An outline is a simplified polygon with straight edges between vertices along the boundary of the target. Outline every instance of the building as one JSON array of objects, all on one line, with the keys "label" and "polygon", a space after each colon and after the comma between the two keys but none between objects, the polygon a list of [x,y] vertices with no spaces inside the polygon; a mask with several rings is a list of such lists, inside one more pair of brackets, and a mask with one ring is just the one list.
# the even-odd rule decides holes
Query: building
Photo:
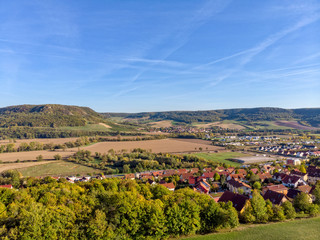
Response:
[{"label": "building", "polygon": [[265,200],[269,200],[273,203],[271,204],[280,205],[283,203],[288,200],[285,194],[278,192],[270,190],[268,190],[263,196],[263,197]]},{"label": "building", "polygon": [[249,200],[249,197],[239,194],[231,192],[232,191],[225,191],[218,201],[219,202],[224,202],[226,203],[230,201],[231,202],[232,202],[234,208],[239,212],[242,213],[246,204],[247,200]]},{"label": "building", "polygon": [[243,182],[242,182],[234,179],[230,179],[232,180],[227,181],[227,186],[229,190],[230,191],[238,193],[242,191],[244,192],[242,193],[249,195],[251,193],[251,189],[253,189],[249,185]]}]

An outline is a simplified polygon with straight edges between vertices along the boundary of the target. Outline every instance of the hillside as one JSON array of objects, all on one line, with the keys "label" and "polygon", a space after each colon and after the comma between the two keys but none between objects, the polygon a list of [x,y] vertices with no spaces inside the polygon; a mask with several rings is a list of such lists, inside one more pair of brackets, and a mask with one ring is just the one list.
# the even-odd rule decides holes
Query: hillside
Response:
[{"label": "hillside", "polygon": [[241,108],[239,109],[209,110],[207,111],[179,111],[157,112],[127,113],[103,113],[102,115],[109,117],[121,117],[125,119],[147,119],[155,121],[170,120],[178,122],[190,124],[196,122],[209,122],[225,120],[230,120],[246,122],[263,121],[277,121],[281,120],[288,121],[293,120],[298,121],[308,126],[319,127],[320,125],[320,108],[285,109],[279,108]]},{"label": "hillside", "polygon": [[87,107],[70,106],[64,105],[48,104],[46,105],[23,105],[0,108],[0,127],[22,126],[37,127],[52,127],[75,126],[84,126],[88,123],[98,123],[103,121],[102,116],[91,109]]}]

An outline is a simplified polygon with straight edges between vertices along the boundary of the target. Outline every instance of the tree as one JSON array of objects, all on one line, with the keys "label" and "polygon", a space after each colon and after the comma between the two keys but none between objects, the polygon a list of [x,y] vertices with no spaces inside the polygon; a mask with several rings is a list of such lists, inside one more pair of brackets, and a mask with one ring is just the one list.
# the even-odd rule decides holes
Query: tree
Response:
[{"label": "tree", "polygon": [[299,211],[308,211],[310,206],[310,199],[308,195],[306,193],[302,192],[298,194],[294,200],[293,204],[295,208]]},{"label": "tree", "polygon": [[314,195],[315,199],[314,203],[320,205],[320,185],[318,182],[315,187],[315,189],[314,189],[312,194]]},{"label": "tree", "polygon": [[220,179],[220,175],[216,172],[214,175],[214,181],[219,181]]},{"label": "tree", "polygon": [[261,195],[257,190],[254,190],[252,196],[251,203],[253,211],[253,215],[255,216],[256,220],[256,222],[266,222],[268,218],[267,213],[266,203],[262,196]]},{"label": "tree", "polygon": [[259,190],[261,189],[261,183],[257,181],[253,184],[253,188]]},{"label": "tree", "polygon": [[43,160],[43,156],[42,155],[38,155],[36,158],[37,161],[42,161]]},{"label": "tree", "polygon": [[54,159],[57,160],[61,160],[62,159],[61,155],[57,154],[55,156],[54,154]]},{"label": "tree", "polygon": [[296,212],[291,202],[289,201],[285,201],[282,205],[281,207],[283,208],[284,214],[287,220],[288,219],[294,219],[296,216]]}]

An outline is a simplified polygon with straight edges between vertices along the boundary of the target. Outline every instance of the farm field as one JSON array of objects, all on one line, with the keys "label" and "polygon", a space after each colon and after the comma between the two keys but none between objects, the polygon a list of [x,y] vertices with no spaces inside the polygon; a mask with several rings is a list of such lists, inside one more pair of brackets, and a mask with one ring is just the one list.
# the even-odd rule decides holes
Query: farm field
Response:
[{"label": "farm field", "polygon": [[313,127],[305,126],[301,124],[296,121],[276,121],[275,124],[279,126],[290,127],[288,128],[293,128],[301,130],[316,130],[319,128]]},{"label": "farm field", "polygon": [[307,219],[301,219],[288,222],[265,224],[267,225],[242,225],[237,229],[231,231],[233,232],[211,234],[202,236],[200,235],[187,238],[182,238],[188,240],[257,240],[261,239],[266,240],[315,240],[319,239],[320,233],[320,217],[315,218]]},{"label": "farm field", "polygon": [[44,164],[32,166],[21,168],[18,169],[19,173],[20,171],[24,177],[29,177],[29,176],[33,177],[42,176],[63,176],[80,174],[81,175],[85,175],[89,173],[98,173],[103,172],[100,170],[74,163],[62,161],[55,161],[53,162],[47,162]]},{"label": "farm field", "polygon": [[151,127],[160,128],[171,127],[173,126],[172,121],[168,120],[162,120],[164,121],[152,122],[151,122],[147,124],[153,126]]},{"label": "farm field", "polygon": [[28,162],[12,163],[0,164],[0,172],[8,170],[15,169],[26,168],[35,166],[50,163],[52,163],[52,161],[42,161],[38,162],[34,161],[36,162]]},{"label": "farm field", "polygon": [[128,142],[104,142],[98,143],[84,148],[82,149],[88,150],[94,153],[95,152],[107,153],[109,149],[114,149],[115,151],[119,151],[125,149],[129,151],[135,148],[140,148],[148,150],[152,149],[152,152],[157,153],[163,152],[174,153],[183,153],[199,151],[199,147],[207,151],[223,150],[224,148],[211,145],[211,141],[208,141],[196,139],[162,139],[160,140],[134,141]]},{"label": "farm field", "polygon": [[238,125],[236,121],[232,121],[224,120],[226,121],[210,122],[212,123],[201,124],[197,123],[192,125],[198,128],[203,128],[218,127],[225,129],[230,129],[241,130],[245,129],[245,127],[239,124]]},{"label": "farm field", "polygon": [[[223,150],[224,148],[211,145],[210,141],[201,140],[197,139],[162,139],[160,140],[132,141],[112,142],[102,142],[93,144],[88,146],[80,147],[79,149],[89,150],[93,153],[98,152],[103,153],[107,153],[111,149],[118,151],[125,149],[128,151],[138,148],[146,149],[156,153],[162,152],[175,153],[181,153],[198,152],[200,147],[204,150],[209,151]],[[0,155],[0,160],[3,162],[13,162],[19,159],[20,161],[27,160],[36,160],[36,156],[42,155],[44,160],[50,160],[54,159],[54,155],[59,154],[63,157],[67,157],[73,154],[78,151],[78,148],[71,148],[64,151],[63,150],[49,151],[45,150],[39,151],[22,152],[2,153]]]},{"label": "farm field", "polygon": [[237,167],[243,165],[243,164],[227,160],[228,159],[236,158],[241,157],[246,157],[251,155],[241,153],[239,152],[220,152],[218,153],[194,153],[193,155],[204,158],[204,159],[219,163],[223,163],[228,164],[234,167]]},{"label": "farm field", "polygon": [[72,141],[72,142],[77,140],[79,138],[77,137],[74,137],[70,138],[51,138],[33,139],[16,139],[15,142],[10,141],[9,139],[5,140],[0,140],[0,145],[5,145],[10,143],[14,143],[15,147],[21,146],[19,145],[22,143],[39,142],[45,144],[51,143],[56,144],[64,144],[64,143]]},{"label": "farm field", "polygon": [[[88,124],[84,126],[70,127],[59,127],[59,129],[68,130],[75,130],[92,131],[108,131],[111,127],[108,125],[107,124],[103,125],[100,123],[98,124]],[[109,127],[106,127],[107,126]]]}]

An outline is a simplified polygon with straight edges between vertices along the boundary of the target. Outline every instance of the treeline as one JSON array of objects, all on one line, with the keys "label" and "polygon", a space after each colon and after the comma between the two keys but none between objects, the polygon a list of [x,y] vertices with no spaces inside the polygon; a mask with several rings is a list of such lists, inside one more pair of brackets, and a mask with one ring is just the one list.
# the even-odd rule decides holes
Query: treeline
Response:
[{"label": "treeline", "polygon": [[11,127],[9,128],[0,128],[0,139],[6,139],[10,138],[21,139],[46,138],[67,138],[71,137],[92,136],[115,136],[119,135],[124,136],[137,136],[142,134],[137,132],[107,131],[103,131],[71,130],[62,129],[54,128],[44,128],[22,127]]},{"label": "treeline", "polygon": [[127,118],[148,118],[152,120],[172,120],[178,122],[183,122],[189,124],[193,122],[209,122],[221,120],[232,120],[249,122],[258,121],[265,121],[288,120],[297,120],[304,121],[308,123],[313,126],[317,126],[320,125],[320,108],[302,109],[292,109],[270,108],[244,108],[242,109],[211,110],[207,111],[181,111],[159,112],[148,112],[129,114],[106,113],[103,115],[112,117],[115,116],[119,116]]},{"label": "treeline", "polygon": [[76,153],[71,157],[68,158],[67,161],[75,162],[84,165],[96,168],[97,169],[104,170],[107,174],[122,173],[140,172],[152,170],[168,169],[189,168],[197,168],[202,169],[205,167],[215,167],[219,166],[215,163],[196,156],[188,155],[180,155],[165,153],[153,153],[149,151],[138,148],[133,150],[129,154],[126,149],[122,150],[122,153],[118,154],[112,149],[109,150],[107,154],[95,153],[94,155],[89,151],[85,150],[81,150]]},{"label": "treeline", "polygon": [[309,216],[313,217],[318,215],[320,211],[319,204],[320,206],[320,184],[317,184],[313,193],[315,197],[314,203],[311,203],[310,198],[306,193],[302,192],[298,194],[295,198],[292,203],[289,201],[285,201],[281,206],[272,204],[270,200],[264,200],[259,191],[255,190],[252,194],[252,199],[248,200],[245,206],[244,211],[239,214],[240,221],[244,223],[264,223],[274,221],[282,221],[286,219],[293,219],[300,215],[301,216]]},{"label": "treeline", "polygon": [[115,179],[95,180],[87,183],[69,184],[64,178],[58,181],[48,177],[42,180],[29,178],[24,181],[23,188],[18,191],[9,189],[0,189],[0,236],[4,239],[127,239],[165,239],[169,237],[184,236],[197,233],[207,233],[228,228],[236,228],[239,224],[238,215],[231,203],[225,204],[218,204],[207,195],[198,193],[188,188],[182,189],[172,192],[160,185],[152,186],[145,184],[139,184],[134,181],[127,181]]}]

